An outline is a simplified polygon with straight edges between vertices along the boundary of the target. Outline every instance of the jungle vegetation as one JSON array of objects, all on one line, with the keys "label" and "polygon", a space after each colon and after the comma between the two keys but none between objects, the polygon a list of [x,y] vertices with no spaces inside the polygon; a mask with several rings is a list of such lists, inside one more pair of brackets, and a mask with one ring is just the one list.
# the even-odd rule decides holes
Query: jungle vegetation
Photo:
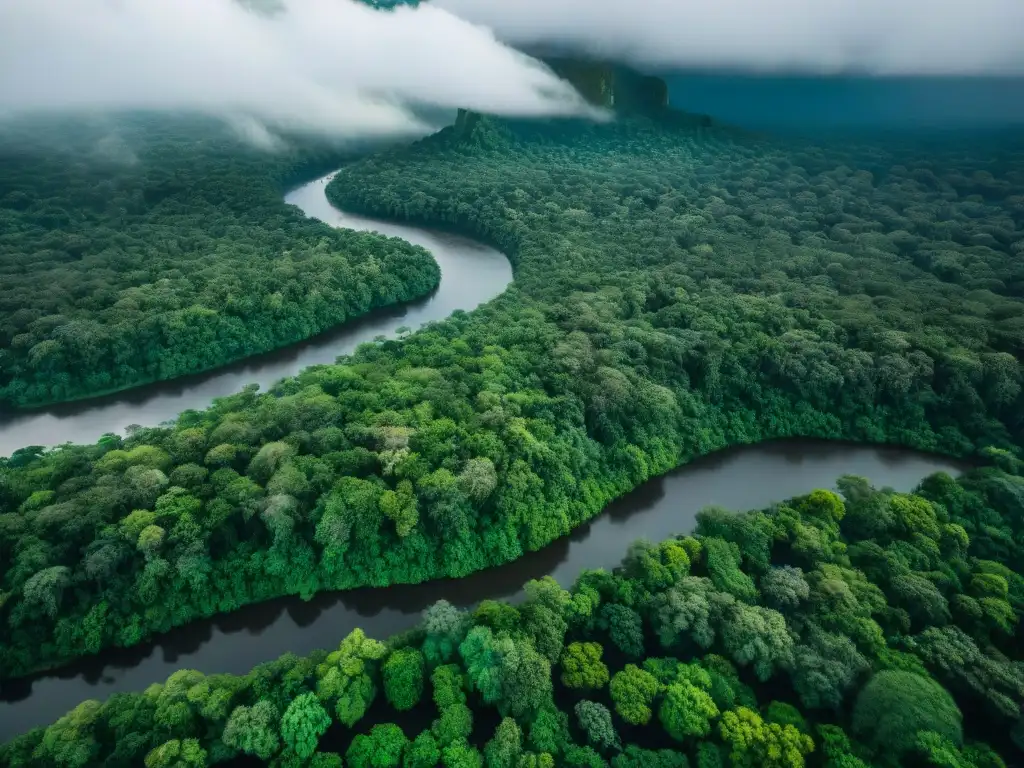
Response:
[{"label": "jungle vegetation", "polygon": [[860,147],[774,142],[673,113],[657,119],[638,115],[599,125],[568,122],[517,124],[472,116],[426,140],[346,165],[328,191],[340,207],[454,228],[501,246],[514,262],[517,280],[501,298],[401,339],[370,344],[334,365],[312,367],[260,394],[253,386],[166,425],[49,451],[29,446],[0,462],[0,672],[18,676],[111,646],[128,646],[179,624],[273,596],[459,576],[512,559],[557,539],[645,480],[718,448],[776,437],[803,436],[896,443],[953,455],[972,455],[985,445],[1015,451],[1021,443],[1022,250],[1024,246],[1024,150],[1018,137],[988,137],[982,146],[953,139]]},{"label": "jungle vegetation", "polygon": [[1007,451],[990,450],[987,464],[955,479],[942,472],[925,479],[912,494],[873,488],[864,477],[842,476],[837,493],[822,489],[763,510],[739,514],[716,507],[700,512],[695,532],[658,543],[636,541],[615,571],[584,571],[567,591],[549,577],[527,583],[522,603],[485,601],[468,613],[441,601],[425,611],[419,628],[381,642],[356,629],[334,649],[300,657],[289,654],[240,676],[181,670],[141,693],[118,693],[105,702],[85,701],[49,727],[34,730],[0,747],[0,765],[6,768],[124,766],[200,768],[211,764],[370,768],[725,768],[860,768],[897,765],[942,768],[998,768],[1019,763],[1024,746],[1024,649],[1017,634],[1024,605],[1024,466]]},{"label": "jungle vegetation", "polygon": [[0,406],[32,406],[85,397],[206,370],[303,340],[380,307],[425,295],[439,283],[439,269],[426,251],[397,239],[340,230],[309,219],[280,199],[289,186],[340,164],[341,152],[313,144],[267,152],[247,144],[212,120],[121,115],[111,119],[26,119],[0,124]]}]

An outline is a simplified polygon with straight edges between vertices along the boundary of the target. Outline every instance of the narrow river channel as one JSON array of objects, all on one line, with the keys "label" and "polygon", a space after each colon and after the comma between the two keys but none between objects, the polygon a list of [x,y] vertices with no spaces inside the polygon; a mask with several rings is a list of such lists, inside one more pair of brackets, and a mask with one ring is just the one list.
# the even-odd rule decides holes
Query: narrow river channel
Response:
[{"label": "narrow river channel", "polygon": [[415,625],[423,608],[442,598],[466,608],[486,598],[517,598],[524,582],[550,574],[567,587],[583,568],[614,567],[621,559],[630,541],[645,537],[655,541],[692,529],[697,511],[711,503],[737,510],[756,508],[821,487],[832,487],[838,475],[856,474],[868,477],[877,486],[909,491],[924,477],[936,471],[959,472],[955,461],[905,450],[813,441],[778,441],[721,452],[647,483],[609,506],[601,515],[566,538],[505,566],[488,569],[462,579],[322,594],[306,603],[297,598],[284,598],[250,606],[228,615],[196,622],[169,633],[148,644],[129,649],[114,649],[51,674],[0,685],[0,741],[53,721],[83,699],[103,699],[118,691],[141,690],[183,667],[210,673],[244,673],[255,665],[289,652],[303,655],[316,648],[334,648],[352,628],[361,627],[371,636],[382,638]]},{"label": "narrow river channel", "polygon": [[331,225],[399,237],[429,250],[441,268],[441,284],[429,297],[401,306],[384,309],[301,343],[211,371],[101,397],[0,417],[0,457],[28,445],[52,446],[68,442],[80,444],[93,443],[106,432],[122,434],[127,425],[155,426],[187,410],[207,408],[215,398],[233,394],[248,384],[258,383],[262,389],[313,364],[333,363],[338,356],[351,353],[359,345],[381,335],[392,337],[401,326],[415,329],[428,322],[442,320],[457,310],[469,311],[502,293],[512,280],[512,268],[505,256],[496,250],[462,237],[342,213],[330,205],[324,191],[332,174],[299,187],[287,195],[285,201],[302,209],[307,215]]}]

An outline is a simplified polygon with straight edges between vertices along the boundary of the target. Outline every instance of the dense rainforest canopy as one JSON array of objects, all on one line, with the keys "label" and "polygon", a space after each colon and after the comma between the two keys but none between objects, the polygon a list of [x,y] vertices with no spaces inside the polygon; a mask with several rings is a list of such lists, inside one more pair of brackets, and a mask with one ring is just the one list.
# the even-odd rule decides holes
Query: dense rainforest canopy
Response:
[{"label": "dense rainforest canopy", "polygon": [[122,116],[115,120],[27,120],[0,124],[0,405],[23,406],[79,398],[208,369],[300,341],[378,307],[422,296],[437,286],[440,270],[425,251],[398,239],[333,229],[281,204],[280,197],[288,185],[339,164],[340,152],[326,148],[259,151],[211,120]]},{"label": "dense rainforest canopy", "polygon": [[[855,477],[757,512],[704,509],[691,536],[633,544],[615,572],[584,571],[569,590],[549,578],[528,583],[518,605],[487,600],[468,613],[440,601],[416,629],[380,642],[355,629],[335,650],[282,658],[237,677],[182,670],[143,691],[80,704],[58,721],[0,745],[0,768],[269,764],[278,768],[657,768],[930,766],[934,768],[1001,768],[1024,763],[1024,462],[1020,357],[1024,346],[1024,140],[1008,135],[890,138],[863,145],[758,137],[669,109],[664,82],[598,63],[549,59],[591,102],[621,111],[611,123],[501,121],[461,111],[454,126],[418,143],[347,164],[327,192],[340,208],[456,230],[500,246],[515,264],[517,283],[496,301],[398,340],[368,344],[336,364],[312,367],[260,394],[255,386],[166,424],[47,451],[31,445],[0,461],[0,678],[15,677],[272,596],[461,576],[541,548],[593,516],[610,500],[656,474],[724,446],[797,435],[903,444],[979,460],[962,478],[936,474],[905,495]],[[307,145],[261,153],[208,121],[125,117],[59,127],[36,121],[0,126],[0,406],[28,406],[88,396],[199,371],[303,339],[376,307],[426,294],[440,278],[430,254],[397,240],[330,229],[280,202],[285,188],[342,162],[337,150]],[[284,11],[278,0],[238,0],[259,14]],[[361,0],[384,11],[419,0]]]},{"label": "dense rainforest canopy", "polygon": [[250,388],[168,425],[47,452],[29,447],[0,462],[0,672],[12,677],[112,645],[133,645],[155,632],[271,596],[460,576],[544,546],[594,515],[611,499],[690,458],[733,444],[797,435],[898,443],[961,456],[988,445],[1015,450],[1021,439],[1022,249],[1024,245],[1024,151],[1019,138],[987,137],[983,146],[950,141],[857,148],[773,142],[676,115],[657,120],[636,116],[601,125],[568,122],[517,124],[471,118],[417,144],[347,165],[328,191],[338,205],[457,228],[501,245],[515,262],[517,283],[495,302],[398,340],[368,345],[336,365],[313,367],[261,394]]},{"label": "dense rainforest canopy", "polygon": [[988,465],[955,480],[944,473],[927,478],[913,494],[874,489],[865,478],[846,476],[837,482],[841,495],[822,489],[763,510],[739,514],[715,507],[701,512],[695,533],[659,543],[636,542],[615,572],[584,571],[567,591],[549,577],[527,583],[523,603],[485,601],[468,613],[441,601],[425,611],[420,627],[382,643],[355,629],[335,650],[284,656],[240,676],[182,670],[143,691],[80,704],[60,720],[0,746],[3,768],[126,766],[197,768],[210,764],[369,768],[725,768],[858,768],[905,765],[945,768],[1000,768],[1020,762],[1024,748],[1024,647],[1015,636],[1024,607],[1024,483],[1021,463],[1006,452],[990,450]]}]

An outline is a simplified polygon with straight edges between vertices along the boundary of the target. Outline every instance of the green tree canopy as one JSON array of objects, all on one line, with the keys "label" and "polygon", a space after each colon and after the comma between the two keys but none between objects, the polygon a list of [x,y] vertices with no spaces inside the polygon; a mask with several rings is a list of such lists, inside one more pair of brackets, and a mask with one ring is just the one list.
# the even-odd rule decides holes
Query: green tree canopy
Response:
[{"label": "green tree canopy", "polygon": [[959,747],[963,742],[961,713],[950,694],[938,683],[927,677],[897,670],[886,670],[875,674],[857,696],[852,719],[853,732],[876,750],[895,755],[903,755],[915,749],[919,732],[935,732]]},{"label": "green tree canopy", "polygon": [[288,706],[281,719],[281,735],[284,742],[295,754],[302,758],[307,758],[314,754],[320,737],[326,732],[332,720],[313,693],[305,693],[295,698]]},{"label": "green tree canopy", "polygon": [[564,685],[570,688],[589,690],[600,689],[609,682],[609,672],[607,667],[601,660],[603,649],[599,643],[580,643],[576,642],[569,645],[564,651],[561,662],[563,670],[561,678]]}]

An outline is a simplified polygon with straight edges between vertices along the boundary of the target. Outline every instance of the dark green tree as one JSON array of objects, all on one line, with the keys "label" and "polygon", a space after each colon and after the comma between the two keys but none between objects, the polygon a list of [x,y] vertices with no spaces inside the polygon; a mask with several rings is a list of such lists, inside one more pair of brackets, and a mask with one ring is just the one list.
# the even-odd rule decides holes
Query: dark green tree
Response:
[{"label": "dark green tree", "polygon": [[390,704],[400,711],[411,709],[418,703],[423,693],[425,660],[423,654],[416,648],[404,648],[395,651],[388,657],[383,666],[384,691]]},{"label": "dark green tree", "polygon": [[918,734],[922,732],[935,732],[959,747],[963,743],[962,716],[952,697],[941,685],[927,677],[897,670],[887,670],[875,674],[858,695],[853,712],[852,727],[854,734],[878,752],[896,756],[905,755],[916,748]]}]

